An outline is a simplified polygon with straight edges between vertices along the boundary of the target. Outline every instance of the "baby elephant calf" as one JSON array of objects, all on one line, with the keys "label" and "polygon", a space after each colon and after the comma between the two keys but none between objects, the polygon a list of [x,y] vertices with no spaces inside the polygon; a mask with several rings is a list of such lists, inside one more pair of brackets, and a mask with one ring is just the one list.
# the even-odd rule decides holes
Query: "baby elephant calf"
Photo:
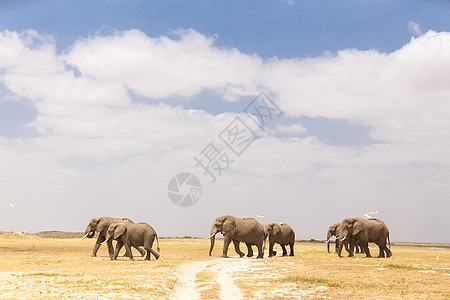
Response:
[{"label": "baby elephant calf", "polygon": [[[150,253],[154,255],[157,260],[160,256],[159,251],[160,251],[158,238],[156,232],[149,224],[145,223],[130,224],[120,223],[114,223],[109,226],[106,237],[106,240],[115,239],[117,242],[114,254],[112,258],[114,260],[116,260],[119,252],[124,245],[128,253],[130,253],[129,259],[134,260],[131,250],[131,246],[136,247],[143,246],[146,251],[147,251],[146,255],[145,260],[150,260]],[[157,242],[157,251],[152,249],[153,244],[155,237]]]}]

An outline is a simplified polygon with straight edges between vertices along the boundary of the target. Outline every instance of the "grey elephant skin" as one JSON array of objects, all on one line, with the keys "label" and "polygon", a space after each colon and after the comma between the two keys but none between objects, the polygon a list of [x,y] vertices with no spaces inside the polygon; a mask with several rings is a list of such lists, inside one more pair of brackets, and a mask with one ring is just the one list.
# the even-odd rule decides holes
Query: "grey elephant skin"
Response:
[{"label": "grey elephant skin", "polygon": [[356,217],[352,218],[345,218],[337,228],[337,234],[339,237],[339,246],[338,253],[339,257],[343,257],[341,255],[343,244],[349,244],[349,257],[353,257],[353,249],[357,241],[359,242],[367,257],[371,257],[368,245],[369,242],[373,242],[379,246],[379,258],[388,257],[392,256],[392,253],[387,246],[388,240],[390,248],[389,231],[385,223],[379,219],[374,218],[372,219],[367,219]]},{"label": "grey elephant skin", "polygon": [[249,252],[248,255],[249,257],[253,256],[253,252],[251,246],[255,244],[258,249],[258,254],[257,258],[263,258],[264,229],[260,223],[256,219],[250,218],[244,218],[246,219],[239,218],[229,215],[218,217],[213,221],[210,234],[211,243],[209,253],[210,257],[214,247],[215,241],[215,235],[220,232],[224,235],[224,244],[222,257],[227,257],[228,248],[230,243],[233,242],[236,251],[241,258],[245,255],[239,250],[239,243],[244,242],[247,246]]},{"label": "grey elephant skin", "polygon": [[[329,254],[330,252],[330,243],[331,239],[333,236],[337,236],[337,229],[340,224],[341,223],[336,223],[334,224],[329,226],[328,230],[327,231],[327,250]],[[335,246],[335,251],[337,254],[338,250],[338,239],[336,239]]]},{"label": "grey elephant skin", "polygon": [[[99,232],[98,237],[93,249],[91,256],[96,257],[98,251],[102,243],[106,242],[106,236],[108,227],[112,224],[119,223],[123,223],[134,224],[134,222],[127,218],[100,217],[96,217],[91,219],[85,230],[85,236],[82,238],[94,238],[95,232]],[[112,244],[112,240],[107,241],[107,245],[110,258],[112,258],[114,253],[113,245]],[[136,248],[141,254],[142,256],[145,255],[145,251],[140,248]],[[124,255],[128,256],[129,254],[128,252]]]},{"label": "grey elephant skin", "polygon": [[[117,242],[115,250],[112,259],[116,260],[119,252],[124,245],[126,249],[130,254],[129,256],[130,260],[134,260],[131,250],[131,246],[136,247],[143,246],[147,253],[146,254],[145,260],[150,260],[150,254],[154,255],[157,260],[160,256],[159,251],[160,251],[158,238],[156,232],[153,227],[146,223],[140,223],[135,224],[125,223],[115,223],[110,225],[107,231],[106,240],[110,240],[115,239]],[[155,238],[157,242],[157,251],[152,249]]]},{"label": "grey elephant skin", "polygon": [[[338,253],[339,241],[337,233],[337,229],[340,224],[341,223],[336,223],[334,224],[329,226],[328,230],[327,231],[327,240],[326,245],[327,243],[327,250],[329,254],[330,252],[330,246],[331,238],[336,235],[335,248],[335,253]],[[359,241],[356,241],[355,244],[356,249],[355,253],[357,254],[359,253],[363,253],[363,249],[361,245],[360,246]],[[344,243],[347,252],[350,253],[350,251],[348,247],[348,243]]]},{"label": "grey elephant skin", "polygon": [[291,226],[287,224],[283,223],[279,224],[275,223],[264,223],[263,226],[265,233],[265,239],[269,238],[269,257],[276,255],[276,251],[273,251],[273,247],[276,243],[280,244],[283,251],[283,256],[287,256],[286,246],[289,245],[290,249],[290,256],[294,256],[295,233]]}]

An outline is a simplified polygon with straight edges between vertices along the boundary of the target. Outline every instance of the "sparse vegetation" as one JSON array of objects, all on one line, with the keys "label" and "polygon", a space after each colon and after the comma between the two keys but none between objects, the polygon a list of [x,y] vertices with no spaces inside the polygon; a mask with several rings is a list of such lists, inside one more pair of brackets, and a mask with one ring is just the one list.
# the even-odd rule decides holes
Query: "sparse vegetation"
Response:
[{"label": "sparse vegetation", "polygon": [[[222,240],[217,240],[217,246],[211,259],[208,255],[209,242],[202,239],[190,238],[165,238],[160,241],[161,251],[164,261],[144,261],[136,252],[136,262],[120,256],[117,261],[111,261],[107,255],[106,247],[101,247],[98,258],[89,257],[94,240],[89,240],[41,238],[24,233],[2,232],[0,236],[0,295],[4,298],[76,298],[95,299],[100,298],[113,299],[126,297],[137,298],[165,299],[169,297],[178,282],[178,267],[182,264],[194,261],[216,260],[220,254]],[[328,254],[324,243],[296,242],[296,257],[276,257],[269,259],[242,258],[242,267],[237,268],[233,278],[246,299],[285,299],[290,297],[346,299],[350,298],[373,299],[419,298],[436,299],[450,299],[450,248],[446,245],[430,245],[396,244],[392,246],[393,257],[386,259],[368,258],[358,255],[354,258],[339,258],[334,254]],[[219,299],[221,289],[214,264],[204,264],[208,267],[195,275],[196,287],[203,299]],[[372,250],[372,255],[378,255],[377,250]],[[230,254],[234,256],[234,251],[230,249]]]}]

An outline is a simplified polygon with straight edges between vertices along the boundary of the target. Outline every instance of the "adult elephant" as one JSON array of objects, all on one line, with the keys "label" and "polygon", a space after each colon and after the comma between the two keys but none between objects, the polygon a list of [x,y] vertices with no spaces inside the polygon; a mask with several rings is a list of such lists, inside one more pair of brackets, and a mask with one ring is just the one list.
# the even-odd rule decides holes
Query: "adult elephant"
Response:
[{"label": "adult elephant", "polygon": [[253,255],[251,248],[252,245],[256,245],[258,249],[258,254],[257,258],[263,258],[264,229],[260,223],[256,219],[250,218],[241,219],[230,215],[224,215],[226,216],[217,217],[213,222],[210,232],[211,243],[209,253],[210,257],[213,250],[215,242],[215,235],[220,232],[224,235],[224,244],[222,257],[227,257],[228,246],[233,241],[236,251],[241,258],[245,254],[241,252],[239,248],[239,242],[245,242],[249,251],[248,257]]},{"label": "adult elephant", "polygon": [[[327,231],[327,240],[326,245],[327,243],[327,250],[329,254],[330,252],[330,246],[331,238],[336,235],[335,246],[335,253],[339,252],[338,251],[339,245],[339,239],[337,233],[337,229],[340,224],[341,223],[335,223],[337,224],[330,225]],[[356,254],[361,253],[363,253],[363,249],[361,245],[360,246],[359,241],[356,241],[355,244]],[[348,243],[344,243],[347,252],[350,253],[348,246]]]},{"label": "adult elephant", "polygon": [[[85,230],[85,236],[81,239],[88,238],[94,238],[95,232],[99,232],[98,237],[93,249],[91,256],[96,257],[100,246],[106,239],[107,230],[110,225],[115,223],[119,223],[134,224],[134,222],[127,218],[100,217],[96,217],[91,219]],[[112,239],[107,242],[108,251],[111,259],[113,256],[114,252],[112,244]],[[145,250],[140,248],[136,248],[141,254],[143,257],[145,254]],[[128,252],[124,255],[128,256],[130,255]]]},{"label": "adult elephant", "polygon": [[265,241],[268,237],[269,241],[269,257],[276,255],[276,251],[273,251],[273,247],[275,243],[279,243],[283,251],[283,256],[287,255],[286,245],[289,245],[290,249],[290,256],[294,256],[295,233],[291,226],[287,224],[283,223],[278,224],[276,223],[264,223],[263,226],[265,234]]},{"label": "adult elephant", "polygon": [[342,248],[344,243],[349,244],[349,257],[353,257],[353,248],[358,240],[367,257],[371,257],[368,245],[369,242],[373,242],[379,246],[379,258],[392,256],[392,253],[387,246],[387,241],[389,241],[389,246],[390,248],[389,231],[385,223],[378,219],[367,219],[356,217],[352,218],[347,218],[342,221],[340,226],[337,229],[337,234],[339,237],[339,244],[338,255],[341,257]]},{"label": "adult elephant", "polygon": [[[146,251],[146,256],[145,260],[150,260],[150,254],[154,255],[157,260],[160,256],[159,251],[160,251],[158,238],[156,232],[153,227],[146,223],[141,222],[137,224],[123,223],[115,223],[110,225],[107,231],[106,237],[106,241],[109,241],[113,239],[117,240],[116,248],[113,255],[112,260],[116,260],[119,252],[124,245],[129,255],[130,260],[134,260],[131,249],[131,246],[137,248],[142,245]],[[156,237],[157,244],[157,251],[153,250],[152,246],[155,239]]]},{"label": "adult elephant", "polygon": [[[326,245],[327,243],[327,250],[329,254],[330,252],[330,246],[331,238],[334,236],[338,237],[337,236],[337,229],[340,224],[341,223],[336,223],[334,224],[329,226],[327,232],[327,240]],[[338,239],[336,239],[335,244],[335,251],[337,254],[338,250]]]}]

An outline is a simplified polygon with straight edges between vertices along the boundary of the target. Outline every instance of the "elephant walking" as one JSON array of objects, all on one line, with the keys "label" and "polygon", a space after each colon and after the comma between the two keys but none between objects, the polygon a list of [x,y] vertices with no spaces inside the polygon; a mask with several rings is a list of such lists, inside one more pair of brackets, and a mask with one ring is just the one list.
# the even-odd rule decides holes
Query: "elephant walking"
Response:
[{"label": "elephant walking", "polygon": [[276,251],[273,251],[273,247],[275,243],[279,243],[283,251],[283,256],[287,255],[286,245],[289,245],[290,249],[290,256],[294,256],[295,233],[291,226],[287,224],[283,223],[279,224],[275,223],[264,223],[263,226],[265,234],[265,241],[268,237],[269,241],[269,257],[276,255]]},{"label": "elephant walking", "polygon": [[[327,231],[327,240],[326,242],[327,246],[327,250],[329,254],[330,252],[330,246],[331,238],[334,236],[338,237],[337,236],[337,229],[340,224],[341,223],[335,223],[337,224],[330,225]],[[338,250],[338,239],[336,239],[335,244],[335,251],[337,254]]]},{"label": "elephant walking", "polygon": [[252,245],[256,245],[258,249],[258,254],[257,258],[263,258],[264,230],[262,226],[256,219],[250,218],[241,219],[230,215],[224,215],[226,216],[217,217],[213,222],[210,232],[211,243],[209,253],[210,257],[214,247],[215,239],[215,235],[220,232],[225,236],[222,257],[227,257],[228,248],[230,243],[233,242],[236,251],[241,258],[245,255],[239,250],[239,243],[242,242],[246,243],[249,252],[248,255],[249,257],[253,255],[253,252],[251,248]]},{"label": "elephant walking", "polygon": [[388,241],[390,248],[389,231],[385,223],[378,219],[367,219],[356,217],[354,218],[347,218],[343,220],[337,230],[337,234],[339,237],[339,246],[338,253],[339,257],[343,257],[341,255],[343,244],[349,244],[349,257],[353,257],[353,249],[356,243],[359,242],[367,257],[371,257],[368,245],[369,241],[375,243],[379,246],[379,258],[392,256],[392,253],[387,246]]},{"label": "elephant walking", "polygon": [[[150,260],[150,254],[154,255],[157,260],[160,256],[160,251],[158,238],[155,230],[149,224],[145,223],[129,224],[131,223],[115,223],[110,225],[107,231],[106,240],[110,240],[114,239],[117,240],[116,248],[113,255],[112,260],[116,260],[119,252],[124,245],[126,249],[130,254],[130,260],[134,260],[131,250],[131,246],[136,247],[143,246],[146,251],[146,255],[145,260]],[[157,251],[153,250],[152,248],[155,237],[157,242]]]},{"label": "elephant walking", "polygon": [[[329,254],[330,252],[330,246],[331,238],[336,235],[335,246],[335,253],[339,252],[338,251],[339,245],[339,238],[337,234],[337,229],[340,224],[341,223],[336,223],[334,224],[329,226],[328,230],[327,231],[327,240],[326,245],[327,243],[327,250]],[[356,249],[355,253],[357,254],[359,253],[363,253],[363,249],[361,245],[360,246],[359,241],[356,241],[355,244]],[[350,251],[348,247],[348,243],[344,243],[347,252],[350,253]]]},{"label": "elephant walking", "polygon": [[[111,224],[120,223],[130,224],[134,224],[134,222],[127,218],[100,217],[96,217],[91,219],[85,230],[85,236],[81,239],[88,238],[94,238],[95,232],[99,233],[98,237],[93,249],[91,256],[95,258],[100,247],[106,240],[107,229]],[[113,257],[114,251],[112,244],[112,240],[108,240],[107,245],[110,258]],[[143,256],[145,255],[145,251],[141,248],[136,248],[141,254]],[[128,256],[131,254],[127,251],[125,255]]]}]

